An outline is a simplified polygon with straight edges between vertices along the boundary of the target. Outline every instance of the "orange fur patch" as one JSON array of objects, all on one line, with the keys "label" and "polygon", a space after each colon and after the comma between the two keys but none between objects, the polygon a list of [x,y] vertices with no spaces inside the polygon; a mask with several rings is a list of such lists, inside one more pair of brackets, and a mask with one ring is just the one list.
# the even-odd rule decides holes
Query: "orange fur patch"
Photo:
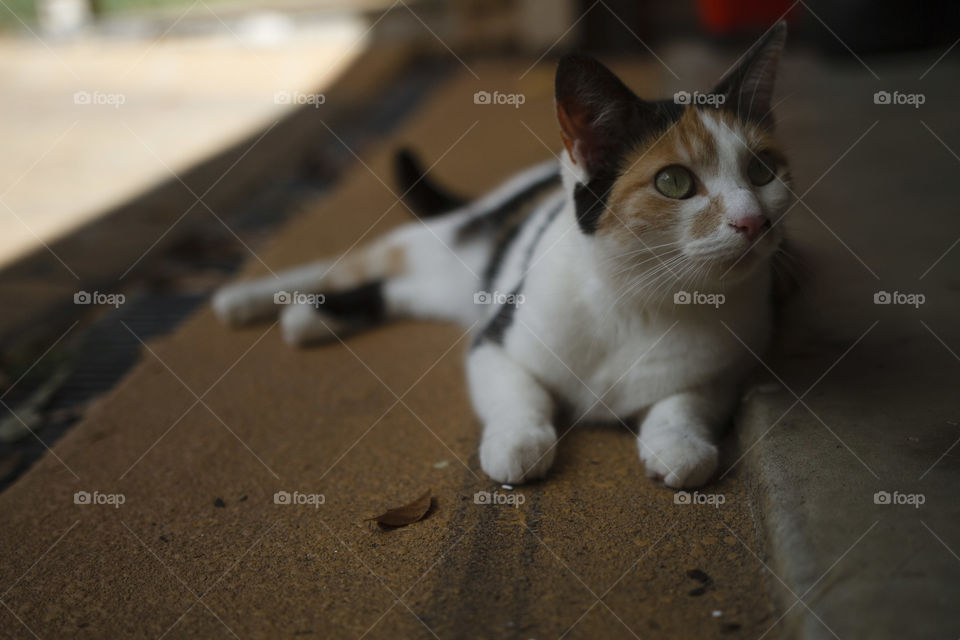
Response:
[{"label": "orange fur patch", "polygon": [[599,219],[598,229],[622,227],[628,221],[616,219],[623,216],[640,218],[639,222],[645,226],[662,226],[669,223],[675,216],[680,206],[679,201],[669,199],[656,192],[653,182],[657,173],[666,166],[677,164],[689,165],[688,159],[713,157],[715,163],[717,153],[710,134],[693,107],[687,107],[681,119],[658,138],[641,145],[633,154],[628,155],[622,175],[614,185],[607,204],[617,215],[604,215]]},{"label": "orange fur patch", "polygon": [[723,216],[724,208],[722,196],[718,195],[710,198],[707,205],[699,211],[691,224],[689,229],[690,235],[694,238],[703,238],[708,236],[716,230],[720,223]]}]

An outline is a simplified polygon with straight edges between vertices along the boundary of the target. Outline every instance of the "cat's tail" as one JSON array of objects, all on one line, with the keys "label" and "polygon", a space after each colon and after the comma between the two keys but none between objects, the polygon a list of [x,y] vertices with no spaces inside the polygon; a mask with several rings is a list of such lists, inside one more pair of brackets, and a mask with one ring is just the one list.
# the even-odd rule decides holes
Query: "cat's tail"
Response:
[{"label": "cat's tail", "polygon": [[427,218],[438,216],[465,206],[469,199],[452,192],[436,183],[428,174],[423,164],[410,149],[405,147],[399,149],[394,156],[394,169],[395,179],[401,191],[403,200],[418,217]]}]

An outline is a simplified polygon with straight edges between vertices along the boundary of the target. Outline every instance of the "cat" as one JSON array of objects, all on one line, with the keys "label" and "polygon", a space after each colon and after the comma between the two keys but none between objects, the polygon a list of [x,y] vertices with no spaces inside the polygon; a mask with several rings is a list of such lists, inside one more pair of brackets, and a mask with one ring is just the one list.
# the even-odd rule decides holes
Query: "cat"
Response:
[{"label": "cat", "polygon": [[[524,170],[484,196],[472,201],[432,183],[413,154],[399,152],[395,167],[409,205],[420,218],[335,261],[321,261],[271,277],[224,286],[212,299],[215,314],[228,325],[240,325],[278,315],[284,339],[294,345],[325,341],[395,318],[435,319],[476,327],[466,363],[469,394],[483,427],[478,456],[483,470],[494,482],[517,483],[543,477],[551,466],[559,439],[554,420],[562,408],[587,421],[639,421],[638,449],[648,475],[675,489],[706,484],[718,469],[718,433],[730,421],[755,356],[769,343],[774,323],[774,263],[786,237],[779,220],[792,202],[788,162],[775,142],[771,103],[775,74],[787,32],[783,21],[772,27],[710,93],[713,99],[692,104],[642,100],[596,59],[574,53],[561,58],[556,71],[555,102],[563,149],[561,157]],[[282,307],[274,303],[280,290],[318,294]]]}]

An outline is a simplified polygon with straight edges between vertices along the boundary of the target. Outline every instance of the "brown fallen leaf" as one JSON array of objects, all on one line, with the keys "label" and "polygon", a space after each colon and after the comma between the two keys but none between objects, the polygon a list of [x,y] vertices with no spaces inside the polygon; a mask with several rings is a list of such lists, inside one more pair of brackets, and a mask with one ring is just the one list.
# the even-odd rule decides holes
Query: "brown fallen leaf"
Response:
[{"label": "brown fallen leaf", "polygon": [[386,512],[372,519],[382,526],[397,527],[404,526],[418,521],[424,518],[430,508],[432,499],[430,490],[427,490],[425,493],[409,504],[387,510]]}]

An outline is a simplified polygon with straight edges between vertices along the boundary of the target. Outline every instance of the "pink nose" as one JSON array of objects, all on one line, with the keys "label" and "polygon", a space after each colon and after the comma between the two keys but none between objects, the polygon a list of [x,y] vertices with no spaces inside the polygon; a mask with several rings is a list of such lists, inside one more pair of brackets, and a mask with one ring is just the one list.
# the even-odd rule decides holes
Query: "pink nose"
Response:
[{"label": "pink nose", "polygon": [[764,231],[770,227],[770,223],[769,219],[761,215],[749,215],[729,219],[729,225],[738,233],[743,233],[749,241],[753,241]]}]

